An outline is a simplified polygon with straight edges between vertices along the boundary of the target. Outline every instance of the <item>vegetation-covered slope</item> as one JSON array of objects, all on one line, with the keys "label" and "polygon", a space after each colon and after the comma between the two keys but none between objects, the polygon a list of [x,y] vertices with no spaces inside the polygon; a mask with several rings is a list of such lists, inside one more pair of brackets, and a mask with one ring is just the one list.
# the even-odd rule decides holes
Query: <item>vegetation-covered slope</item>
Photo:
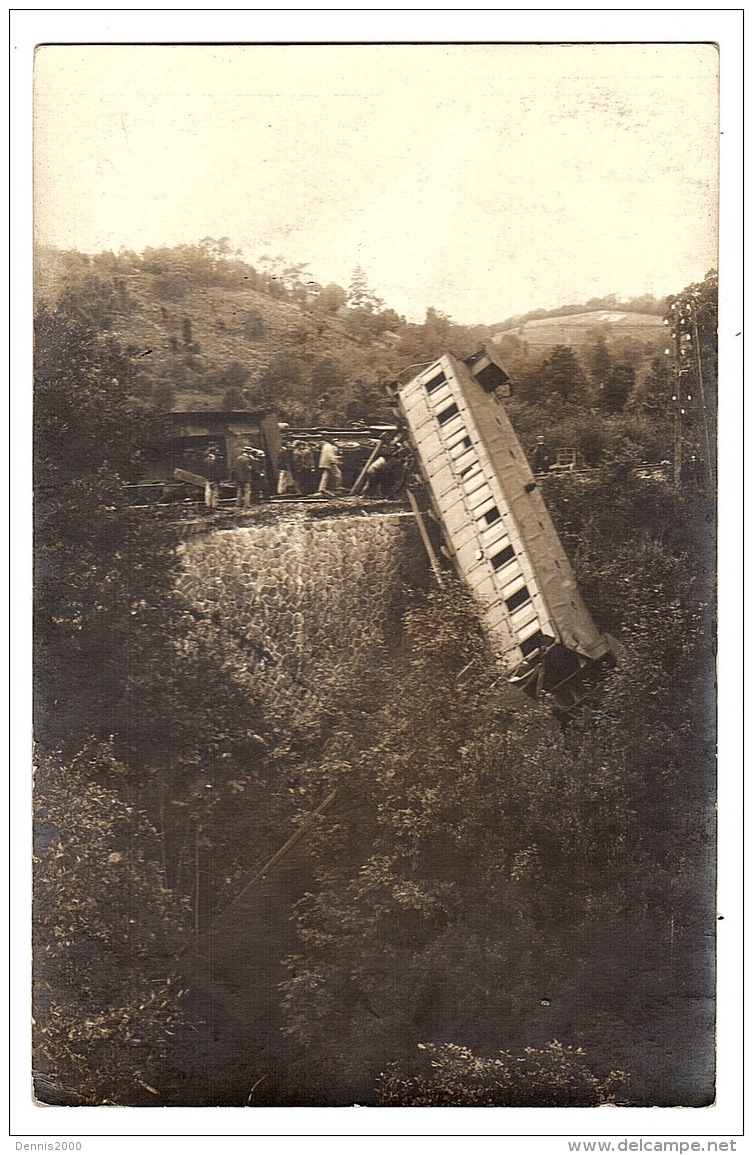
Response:
[{"label": "vegetation-covered slope", "polygon": [[[609,297],[602,310],[538,313],[492,328],[459,326],[432,307],[422,325],[409,324],[370,292],[362,272],[356,269],[350,288],[312,283],[303,266],[277,267],[267,259],[260,270],[241,260],[226,241],[206,239],[198,245],[133,253],[88,255],[42,250],[37,255],[37,298],[51,305],[59,301],[79,317],[114,335],[131,357],[129,390],[140,402],[159,409],[274,406],[294,424],[386,417],[384,386],[413,363],[428,361],[447,349],[466,357],[493,335],[510,358],[520,386],[544,398],[548,390],[547,377],[538,370],[555,348],[568,348],[581,384],[581,398],[602,407],[606,389],[607,407],[621,408],[632,399],[639,401],[659,346],[657,302],[652,312],[639,313]],[[610,387],[610,374],[619,380]]]},{"label": "vegetation-covered slope", "polygon": [[[585,483],[549,478],[545,495],[596,623],[620,637],[627,654],[587,714],[563,733],[500,679],[461,590],[411,593],[397,628],[329,673],[321,697],[293,716],[247,670],[240,678],[224,601],[200,617],[178,592],[175,530],[158,515],[123,507],[120,490],[134,444],[148,433],[151,409],[135,402],[148,358],[120,344],[119,268],[107,278],[95,267],[38,314],[35,375],[37,508],[36,675],[37,798],[36,1063],[46,1078],[86,1103],[245,1103],[252,1083],[257,1105],[361,1101],[384,1105],[549,1102],[708,1103],[713,1096],[713,494],[692,476],[681,489],[635,476],[634,462],[672,440],[664,368],[654,391],[630,392],[623,406],[596,401],[596,378],[569,352],[553,350],[511,402],[510,413],[524,440],[539,428],[590,447],[601,468]],[[281,916],[298,941],[285,949],[286,987],[268,987],[269,1024],[249,1023],[233,1040],[250,1056],[239,1083],[237,1056],[204,1060],[225,1026],[198,1013],[167,979],[183,965],[176,956],[233,901],[239,888],[334,789],[339,801],[317,821]],[[715,284],[709,280],[678,295],[696,302],[707,386],[713,382]],[[459,334],[435,313],[399,338],[416,353]],[[145,274],[180,297],[164,298],[168,314],[193,291],[174,268]],[[178,331],[179,358],[204,356],[190,316],[191,332]],[[302,384],[279,379],[280,409],[302,403]],[[346,344],[368,357],[378,338],[351,335]],[[281,1023],[287,1045],[269,1050]]]}]

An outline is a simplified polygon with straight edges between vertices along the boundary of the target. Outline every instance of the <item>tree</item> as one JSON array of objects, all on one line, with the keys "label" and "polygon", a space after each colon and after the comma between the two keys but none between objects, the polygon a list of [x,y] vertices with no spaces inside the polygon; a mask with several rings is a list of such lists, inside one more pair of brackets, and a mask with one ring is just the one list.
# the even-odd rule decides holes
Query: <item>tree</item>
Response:
[{"label": "tree", "polygon": [[199,243],[198,247],[208,258],[213,264],[226,260],[233,252],[231,243],[229,237],[224,236],[218,240],[211,237],[205,237]]},{"label": "tree", "polygon": [[285,266],[282,270],[279,275],[288,292],[292,294],[297,295],[299,299],[305,301],[306,297],[306,287],[305,282],[308,276],[306,270],[308,266],[306,262]]},{"label": "tree", "polygon": [[515,398],[530,404],[534,404],[545,400],[547,396],[548,382],[545,372],[545,360],[537,359],[521,365],[514,380],[514,394]]},{"label": "tree", "polygon": [[519,336],[513,333],[507,333],[495,344],[501,359],[511,376],[516,393],[521,377],[528,365],[529,353],[528,343]]},{"label": "tree", "polygon": [[250,310],[242,324],[242,332],[246,339],[250,341],[258,341],[263,339],[266,333],[266,329],[263,317],[257,310]]},{"label": "tree", "polygon": [[[709,576],[689,561],[709,554],[701,535],[705,510],[634,474],[635,447],[614,450],[598,481],[575,490],[565,477],[547,482],[547,499],[596,620],[625,640],[627,653],[582,717],[561,733],[548,728],[547,716],[504,685],[479,640],[472,613],[456,590],[430,594],[405,617],[398,673],[384,661],[368,685],[370,731],[355,693],[348,730],[331,743],[325,765],[342,801],[324,820],[313,849],[319,875],[298,907],[300,948],[286,961],[291,976],[283,991],[287,1030],[311,1058],[300,1078],[321,1076],[325,1102],[375,1102],[374,1081],[390,1062],[398,1062],[398,1078],[382,1075],[380,1103],[445,1103],[442,1079],[416,1070],[416,1047],[429,1038],[440,1048],[430,1059],[444,1063],[446,1042],[465,1051],[453,1067],[449,1092],[468,1104],[489,1073],[506,1077],[529,1052],[537,1080],[514,1091],[547,1103],[556,1070],[562,1095],[601,1094],[616,1066],[634,1071],[632,1102],[709,1101],[707,1080],[686,1092],[668,1084],[664,1061],[647,1070],[643,1040],[659,994],[671,980],[667,936],[687,943],[713,926],[707,819],[713,788],[713,722],[709,709],[713,664],[708,616]],[[560,1007],[546,1028],[568,1048],[588,1049],[590,1074],[530,1039],[535,1008]],[[628,1002],[620,975],[624,974],[627,939],[650,961]],[[710,960],[683,955],[698,990],[714,986]],[[651,1028],[671,1052],[675,1024],[654,1010]],[[606,1021],[621,1039],[619,1059],[603,1034]],[[486,1057],[505,1050],[504,1071]],[[577,1015],[570,999],[579,990]]]},{"label": "tree", "polygon": [[357,265],[353,272],[347,295],[347,306],[352,309],[362,310],[370,314],[378,312],[383,303],[375,295],[368,285],[366,274],[361,266]]},{"label": "tree", "polygon": [[83,734],[111,733],[136,636],[155,625],[155,606],[168,606],[172,594],[170,576],[171,541],[155,520],[142,516],[137,523],[125,507],[122,484],[137,473],[139,447],[159,438],[159,424],[129,400],[130,361],[116,343],[62,310],[39,309],[35,321],[35,402],[34,425],[35,522],[35,726],[38,743],[76,743]]},{"label": "tree", "polygon": [[348,298],[346,291],[336,283],[330,283],[325,286],[317,300],[315,307],[329,313],[335,313],[344,306]]},{"label": "tree", "polygon": [[312,391],[318,396],[324,391],[335,392],[341,392],[346,382],[346,376],[342,365],[334,358],[330,356],[317,356],[312,359],[308,372],[309,384]]},{"label": "tree", "polygon": [[598,334],[592,346],[587,349],[587,361],[589,373],[593,384],[597,391],[603,388],[612,367],[612,359],[603,336]]},{"label": "tree", "polygon": [[242,393],[251,376],[250,369],[239,361],[233,360],[225,367],[215,372],[207,383],[209,388],[217,391],[222,390]]},{"label": "tree", "polygon": [[675,411],[682,424],[683,438],[688,447],[690,459],[697,463],[695,480],[707,485],[713,477],[716,452],[718,286],[717,271],[711,270],[702,283],[690,285],[677,297],[669,299],[665,322],[669,332],[669,346],[674,355],[673,359]]},{"label": "tree", "polygon": [[272,358],[250,389],[254,405],[262,407],[269,406],[284,409],[287,402],[300,399],[304,380],[304,363],[301,357],[289,352],[281,352]]},{"label": "tree", "polygon": [[236,387],[230,387],[224,394],[221,403],[221,408],[225,410],[239,410],[243,409],[246,400],[243,391]]},{"label": "tree", "polygon": [[602,405],[608,412],[618,412],[623,409],[635,385],[635,370],[630,364],[616,364],[611,369],[601,389],[599,398]]},{"label": "tree", "polygon": [[640,397],[641,404],[647,411],[665,414],[669,413],[671,395],[674,390],[668,376],[669,365],[668,358],[661,356],[654,356],[651,361],[649,370],[644,380]]},{"label": "tree", "polygon": [[542,366],[541,375],[546,383],[547,393],[556,393],[565,401],[578,401],[583,397],[585,389],[585,374],[572,348],[561,345],[556,345]]},{"label": "tree", "polygon": [[181,300],[192,286],[192,254],[189,246],[177,246],[173,248],[145,249],[141,259],[143,271],[152,276],[154,292],[161,299],[174,301]]},{"label": "tree", "polygon": [[34,1033],[34,1062],[36,1070],[87,1106],[108,1103],[151,1105],[165,1101],[164,1081],[183,1017],[178,994],[169,976],[186,928],[187,907],[166,888],[160,875],[157,836],[137,807],[125,803],[101,778],[124,775],[110,745],[91,742],[66,766],[50,756],[39,759],[35,781]]}]

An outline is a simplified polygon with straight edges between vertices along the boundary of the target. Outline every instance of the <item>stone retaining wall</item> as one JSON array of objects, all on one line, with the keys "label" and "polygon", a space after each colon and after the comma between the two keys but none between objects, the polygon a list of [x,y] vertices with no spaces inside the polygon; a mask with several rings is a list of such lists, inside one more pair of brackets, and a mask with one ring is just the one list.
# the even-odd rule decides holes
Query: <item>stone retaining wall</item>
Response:
[{"label": "stone retaining wall", "polygon": [[428,583],[430,572],[417,528],[411,516],[402,512],[314,517],[301,513],[285,514],[275,521],[225,529],[216,527],[181,543],[178,588],[205,629],[219,632],[222,651],[236,676],[252,678],[255,692],[293,709],[323,702],[328,686],[368,652],[378,661],[380,649],[396,645],[405,590]]}]

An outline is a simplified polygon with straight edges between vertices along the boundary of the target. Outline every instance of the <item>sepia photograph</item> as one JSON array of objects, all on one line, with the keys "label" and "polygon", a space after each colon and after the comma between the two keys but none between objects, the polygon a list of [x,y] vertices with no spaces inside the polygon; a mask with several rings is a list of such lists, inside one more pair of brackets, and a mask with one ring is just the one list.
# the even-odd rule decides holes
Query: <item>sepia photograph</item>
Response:
[{"label": "sepia photograph", "polygon": [[33,66],[33,758],[32,1103],[67,1108],[710,1108],[717,1100],[717,585],[720,50],[710,41],[642,42],[38,43]]}]

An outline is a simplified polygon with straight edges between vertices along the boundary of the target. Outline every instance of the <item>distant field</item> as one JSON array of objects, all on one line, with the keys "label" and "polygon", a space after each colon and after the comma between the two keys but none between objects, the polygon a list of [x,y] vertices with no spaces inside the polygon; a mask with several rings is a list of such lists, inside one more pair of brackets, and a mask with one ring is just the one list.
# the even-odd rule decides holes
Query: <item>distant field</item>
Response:
[{"label": "distant field", "polygon": [[495,330],[493,340],[498,341],[506,335],[514,335],[524,340],[531,346],[553,346],[557,344],[576,346],[593,342],[594,330],[601,331],[605,336],[619,339],[628,337],[646,341],[658,336],[663,326],[663,319],[658,315],[603,310],[592,312],[532,320],[517,326]]}]

